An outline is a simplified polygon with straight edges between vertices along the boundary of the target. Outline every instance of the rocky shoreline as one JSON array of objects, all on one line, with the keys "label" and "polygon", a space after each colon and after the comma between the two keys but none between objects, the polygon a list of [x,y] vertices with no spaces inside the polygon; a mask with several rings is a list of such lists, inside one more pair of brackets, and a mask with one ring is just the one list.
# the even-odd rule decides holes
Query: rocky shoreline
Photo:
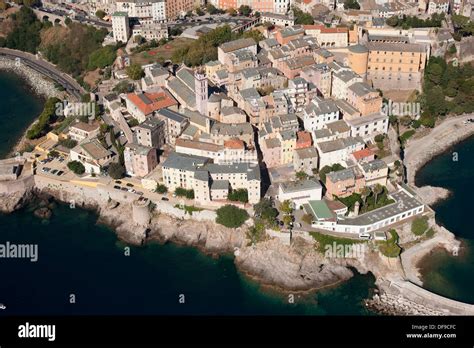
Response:
[{"label": "rocky shoreline", "polygon": [[0,70],[8,71],[14,73],[22,78],[36,95],[44,98],[55,97],[60,97],[61,93],[57,90],[54,83],[46,78],[40,73],[32,69],[26,65],[12,60],[4,57],[0,57]]}]

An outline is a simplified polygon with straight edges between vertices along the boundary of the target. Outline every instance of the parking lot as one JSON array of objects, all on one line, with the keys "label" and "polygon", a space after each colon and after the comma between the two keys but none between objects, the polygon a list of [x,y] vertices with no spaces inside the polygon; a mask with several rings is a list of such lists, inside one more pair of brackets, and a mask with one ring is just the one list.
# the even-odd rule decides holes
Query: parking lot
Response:
[{"label": "parking lot", "polygon": [[62,179],[70,179],[72,174],[67,167],[67,161],[64,157],[60,156],[55,158],[51,157],[48,157],[38,161],[37,164],[37,174],[41,173],[42,174],[50,176],[55,176]]}]

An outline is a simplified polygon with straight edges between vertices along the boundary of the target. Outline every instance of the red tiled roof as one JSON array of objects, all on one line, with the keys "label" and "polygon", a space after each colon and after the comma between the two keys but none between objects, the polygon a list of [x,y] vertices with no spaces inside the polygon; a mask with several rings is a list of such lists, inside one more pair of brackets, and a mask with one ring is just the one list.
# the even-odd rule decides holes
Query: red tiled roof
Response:
[{"label": "red tiled roof", "polygon": [[135,93],[131,93],[127,94],[127,98],[144,114],[147,115],[155,111],[175,105],[178,105],[177,101],[168,93],[165,91],[154,93],[145,93],[147,92],[137,94]]},{"label": "red tiled roof", "polygon": [[311,144],[312,140],[311,133],[304,131],[298,131],[297,134],[297,143],[307,143]]},{"label": "red tiled roof", "polygon": [[374,156],[375,154],[373,151],[368,148],[353,152],[352,154],[357,161],[363,158],[368,157]]},{"label": "red tiled roof", "polygon": [[241,149],[245,147],[245,145],[243,141],[239,139],[234,138],[232,139],[226,140],[224,143],[224,147],[232,149]]}]

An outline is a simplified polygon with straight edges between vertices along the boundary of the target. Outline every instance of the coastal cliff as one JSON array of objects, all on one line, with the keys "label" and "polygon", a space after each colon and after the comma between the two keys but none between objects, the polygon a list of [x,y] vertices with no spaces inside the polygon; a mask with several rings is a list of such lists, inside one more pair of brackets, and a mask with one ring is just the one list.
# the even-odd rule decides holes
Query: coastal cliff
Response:
[{"label": "coastal cliff", "polygon": [[16,181],[0,181],[0,212],[6,213],[10,213],[14,211],[19,209],[29,202],[33,196],[34,181],[33,176],[28,176],[24,178]]}]

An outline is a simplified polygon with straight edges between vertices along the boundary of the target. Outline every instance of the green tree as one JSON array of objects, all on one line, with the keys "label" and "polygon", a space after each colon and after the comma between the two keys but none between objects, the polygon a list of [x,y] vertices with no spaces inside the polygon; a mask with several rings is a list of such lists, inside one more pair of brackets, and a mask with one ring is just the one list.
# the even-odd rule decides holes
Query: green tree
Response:
[{"label": "green tree", "polygon": [[244,16],[248,16],[247,17],[251,14],[252,10],[249,6],[245,5],[241,5],[239,8],[239,14]]},{"label": "green tree", "polygon": [[57,117],[56,112],[56,105],[61,101],[57,98],[49,98],[46,102],[43,110],[38,119],[26,133],[26,137],[29,139],[36,139],[43,136],[48,132],[50,128],[50,124],[55,121]]},{"label": "green tree", "polygon": [[161,184],[157,184],[156,191],[157,193],[164,194],[168,192],[168,188],[165,185]]},{"label": "green tree", "polygon": [[97,10],[95,14],[99,19],[103,19],[106,15],[106,13],[102,10],[98,9],[100,10]]},{"label": "green tree", "polygon": [[134,85],[125,80],[124,81],[120,81],[113,89],[113,91],[120,94],[121,93],[130,93],[134,91]]},{"label": "green tree", "polygon": [[58,144],[70,149],[74,148],[77,144],[77,141],[69,138],[68,139],[64,139],[59,141]]},{"label": "green tree", "polygon": [[378,195],[382,193],[383,193],[384,189],[385,188],[381,185],[377,183],[372,189],[375,197],[375,204],[377,204]]},{"label": "green tree", "polygon": [[303,180],[307,179],[308,175],[303,171],[298,171],[298,173],[297,171],[295,175],[297,179],[298,180]]},{"label": "green tree", "polygon": [[247,211],[239,208],[233,205],[228,204],[216,210],[217,215],[216,222],[227,227],[232,228],[236,228],[241,226],[249,217]]},{"label": "green tree", "polygon": [[126,68],[126,72],[129,77],[134,80],[139,80],[144,76],[144,72],[142,68],[139,64],[133,63],[135,64],[132,64]]},{"label": "green tree", "polygon": [[111,163],[109,166],[108,170],[108,174],[111,178],[115,179],[119,179],[124,177],[125,173],[125,169],[124,166],[119,163]]},{"label": "green tree", "polygon": [[209,14],[213,15],[218,13],[219,11],[215,6],[209,3],[206,5],[206,9]]},{"label": "green tree", "polygon": [[79,175],[84,173],[85,172],[85,168],[83,164],[81,162],[77,161],[72,161],[67,164],[68,168],[76,174]]},{"label": "green tree", "polygon": [[349,9],[354,9],[359,10],[360,8],[360,4],[356,1],[358,0],[345,0],[344,3],[344,7],[346,10]]},{"label": "green tree", "polygon": [[196,7],[196,14],[199,16],[203,16],[205,14],[202,10],[202,9],[198,7],[197,9]]},{"label": "green tree", "polygon": [[249,227],[246,234],[247,237],[250,241],[250,245],[253,245],[264,239],[266,234],[265,233],[265,226],[262,221],[259,221],[255,222],[254,226]]},{"label": "green tree", "polygon": [[280,210],[285,214],[291,214],[293,211],[292,204],[290,200],[286,200],[282,202],[280,206]]},{"label": "green tree", "polygon": [[94,70],[97,68],[104,68],[108,66],[112,65],[116,58],[116,49],[112,46],[107,46],[100,48],[93,52],[89,55],[88,70]]},{"label": "green tree", "polygon": [[310,25],[314,24],[314,19],[310,13],[304,12],[300,9],[296,7],[293,7],[292,9],[294,14],[295,20],[295,24],[300,25]]},{"label": "green tree", "polygon": [[263,198],[260,202],[254,205],[254,210],[255,216],[265,221],[270,224],[273,224],[278,214],[278,210],[273,207],[270,199],[266,198]]},{"label": "green tree", "polygon": [[40,33],[42,27],[42,23],[37,18],[35,14],[31,8],[26,6],[22,6],[19,11],[10,16],[13,20],[12,27],[14,28],[10,31],[5,40],[5,46],[9,48],[16,49],[32,53],[36,53],[41,42]]},{"label": "green tree", "polygon": [[248,201],[248,193],[247,189],[238,189],[234,190],[230,190],[232,191],[228,194],[228,199],[232,201],[239,201],[243,203],[247,203]]},{"label": "green tree", "polygon": [[372,192],[369,187],[365,186],[366,187],[363,187],[360,193],[361,199],[362,197],[363,205],[364,206],[365,206],[367,198],[370,196]]},{"label": "green tree", "polygon": [[326,175],[331,172],[338,171],[344,169],[345,169],[341,164],[337,163],[330,166],[324,166],[319,172],[320,179],[324,184],[326,180]]}]

